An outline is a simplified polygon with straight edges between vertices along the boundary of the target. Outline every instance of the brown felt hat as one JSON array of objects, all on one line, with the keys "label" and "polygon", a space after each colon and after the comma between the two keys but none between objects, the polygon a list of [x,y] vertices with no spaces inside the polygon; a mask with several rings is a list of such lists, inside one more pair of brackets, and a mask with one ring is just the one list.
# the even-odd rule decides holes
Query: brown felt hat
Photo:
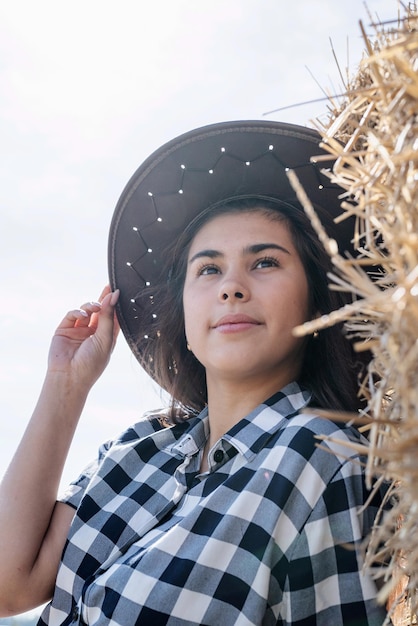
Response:
[{"label": "brown felt hat", "polygon": [[[149,336],[150,320],[139,311],[138,304],[142,291],[167,280],[165,251],[179,236],[193,219],[210,206],[224,200],[246,197],[260,197],[278,200],[301,210],[286,174],[287,169],[294,169],[313,205],[332,219],[341,213],[339,195],[343,190],[331,183],[321,170],[333,163],[315,163],[314,157],[325,152],[319,148],[320,136],[316,131],[300,126],[268,121],[232,121],[202,127],[183,134],[159,148],[140,165],[127,184],[117,204],[110,228],[109,243],[109,275],[112,289],[120,288],[120,295],[117,312],[122,331],[132,351],[143,367],[152,375],[152,371],[143,355]],[[332,234],[338,241],[340,252],[352,249],[353,224],[344,220]],[[158,316],[158,302],[153,302],[152,316]]]}]

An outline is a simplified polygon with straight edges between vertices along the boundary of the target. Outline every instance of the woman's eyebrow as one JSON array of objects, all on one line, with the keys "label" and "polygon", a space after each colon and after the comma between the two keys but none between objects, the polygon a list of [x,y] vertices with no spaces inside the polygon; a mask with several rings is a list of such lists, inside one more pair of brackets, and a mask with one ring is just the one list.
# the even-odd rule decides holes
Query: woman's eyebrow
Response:
[{"label": "woman's eyebrow", "polygon": [[[290,251],[283,246],[275,243],[271,243],[261,243],[249,245],[248,247],[244,248],[244,254],[257,254],[264,251],[268,249],[274,249],[285,253],[291,255]],[[224,253],[214,249],[203,249],[195,254],[188,260],[189,265],[199,258],[206,257],[213,259],[223,257]]]},{"label": "woman's eyebrow", "polygon": [[188,262],[190,264],[196,260],[197,259],[203,257],[208,257],[212,259],[224,256],[222,252],[212,249],[205,249],[198,252],[191,257]]},{"label": "woman's eyebrow", "polygon": [[283,246],[275,243],[261,243],[255,244],[249,246],[244,250],[251,254],[256,254],[263,251],[267,249],[273,249],[278,250],[290,255],[290,251]]}]

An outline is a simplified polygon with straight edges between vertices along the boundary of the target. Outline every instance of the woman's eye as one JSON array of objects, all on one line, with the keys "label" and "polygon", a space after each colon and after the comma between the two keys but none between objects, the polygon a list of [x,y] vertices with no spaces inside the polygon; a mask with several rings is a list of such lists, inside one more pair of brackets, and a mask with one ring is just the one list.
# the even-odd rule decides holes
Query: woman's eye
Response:
[{"label": "woman's eye", "polygon": [[255,267],[256,269],[260,268],[277,267],[279,266],[279,262],[275,259],[270,257],[266,257],[262,259],[261,259],[256,262]]},{"label": "woman's eye", "polygon": [[201,267],[198,272],[199,275],[208,275],[215,274],[219,272],[219,270],[216,266],[212,265],[206,265],[202,267]]}]

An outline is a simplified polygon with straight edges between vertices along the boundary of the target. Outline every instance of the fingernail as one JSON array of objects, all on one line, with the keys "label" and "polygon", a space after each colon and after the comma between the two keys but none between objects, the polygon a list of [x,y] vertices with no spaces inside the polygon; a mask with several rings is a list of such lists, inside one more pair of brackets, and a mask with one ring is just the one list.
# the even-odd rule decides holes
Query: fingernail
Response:
[{"label": "fingernail", "polygon": [[78,309],[79,313],[80,313],[83,315],[81,316],[88,317],[88,313],[83,309]]},{"label": "fingernail", "polygon": [[101,307],[101,303],[96,301],[92,301],[91,300],[90,305],[94,306],[98,306]]},{"label": "fingernail", "polygon": [[117,302],[119,297],[120,292],[119,289],[116,289],[112,294],[111,296],[110,303],[113,307]]}]

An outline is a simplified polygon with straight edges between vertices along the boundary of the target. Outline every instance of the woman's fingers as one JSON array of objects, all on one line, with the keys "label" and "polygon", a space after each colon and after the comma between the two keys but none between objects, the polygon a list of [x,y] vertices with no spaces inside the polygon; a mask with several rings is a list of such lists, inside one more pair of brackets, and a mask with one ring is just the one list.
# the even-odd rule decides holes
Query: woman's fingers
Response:
[{"label": "woman's fingers", "polygon": [[49,360],[50,370],[64,371],[81,380],[91,384],[96,380],[106,366],[115,343],[119,327],[115,316],[115,306],[119,295],[118,291],[112,292],[107,288],[104,292],[103,302],[86,302],[79,309],[75,309],[68,312],[56,330],[51,346]]},{"label": "woman's fingers", "polygon": [[106,295],[109,295],[107,294],[111,293],[111,289],[110,285],[106,285],[103,289],[101,293],[99,298],[99,302],[102,302]]},{"label": "woman's fingers", "polygon": [[116,303],[119,295],[119,289],[112,293],[108,284],[103,290],[98,301],[92,301],[85,303],[78,309],[74,309],[67,312],[67,313],[59,325],[59,329],[67,329],[77,327],[84,327],[93,326],[94,329],[97,325],[97,320],[94,315],[100,312],[103,304],[109,305],[113,307]]},{"label": "woman's fingers", "polygon": [[111,338],[111,344],[113,349],[119,329],[119,325],[116,318],[115,312],[115,308],[119,295],[119,290],[115,290],[115,292],[110,292],[105,295],[102,301],[100,312],[92,317],[90,326],[94,327],[96,335],[101,339]]},{"label": "woman's fingers", "polygon": [[84,305],[78,309],[69,310],[56,329],[56,334],[64,334],[69,331],[72,331],[76,329],[82,330],[83,329],[88,329],[91,323],[92,316],[95,312],[100,311],[100,306],[89,304],[88,306]]},{"label": "woman's fingers", "polygon": [[100,301],[102,307],[106,307],[110,306],[110,307],[114,308],[118,300],[119,296],[119,289],[117,289],[113,292],[111,292],[109,287],[109,290],[103,290],[108,292],[106,293],[102,292],[104,293],[103,299],[102,297]]},{"label": "woman's fingers", "polygon": [[83,326],[87,326],[91,325],[93,315],[99,312],[102,306],[100,302],[93,301],[83,304],[79,309],[86,314],[76,321],[76,327]]},{"label": "woman's fingers", "polygon": [[60,323],[59,327],[65,328],[69,328],[74,326],[77,321],[88,317],[87,312],[81,309],[76,309],[68,311],[65,316]]}]

